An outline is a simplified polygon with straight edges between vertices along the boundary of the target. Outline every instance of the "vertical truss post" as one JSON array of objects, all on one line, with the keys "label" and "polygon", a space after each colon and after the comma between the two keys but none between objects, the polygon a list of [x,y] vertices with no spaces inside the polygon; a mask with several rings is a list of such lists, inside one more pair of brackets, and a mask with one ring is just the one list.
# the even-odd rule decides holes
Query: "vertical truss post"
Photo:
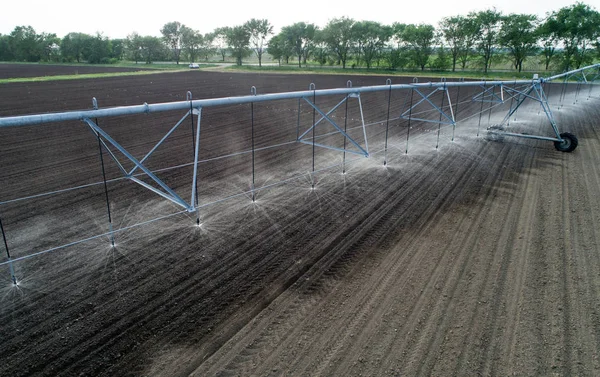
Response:
[{"label": "vertical truss post", "polygon": [[387,116],[386,121],[385,143],[384,150],[384,160],[383,165],[386,166],[387,164],[387,159],[388,139],[389,121],[390,117],[391,97],[392,88],[391,83],[391,79],[387,79],[386,81],[386,85],[389,85],[388,98]]},{"label": "vertical truss post", "polygon": [[[347,126],[348,110],[348,106],[349,94],[347,94],[344,99],[345,105],[344,127],[344,133],[348,134],[347,133]],[[345,166],[347,141],[345,136],[343,139],[343,159],[342,163],[343,169],[342,173],[344,174],[346,173]],[[350,88],[352,87],[352,81],[348,79],[347,83],[347,87]]]},{"label": "vertical truss post", "polygon": [[[409,110],[408,122],[407,129],[407,136],[406,141],[405,154],[408,154],[409,140],[411,124],[412,115],[413,101],[414,87],[411,87]],[[419,79],[415,78],[413,78],[413,83],[417,83]]]},{"label": "vertical truss post", "polygon": [[[255,145],[254,122],[254,102],[251,102],[251,130],[252,136],[251,134],[252,154],[252,185],[251,189],[252,193],[252,202],[255,203]],[[251,94],[255,96],[256,94],[256,87],[252,86],[251,90]]]},{"label": "vertical truss post", "polygon": [[[477,133],[477,137],[479,137],[481,121],[481,119],[483,111],[483,99],[482,97],[480,110],[479,115],[479,119]],[[484,86],[483,84],[484,89],[484,93],[487,89],[486,88],[486,80],[484,80]]]},{"label": "vertical truss post", "polygon": [[366,156],[368,157],[369,156],[368,137],[367,139],[366,125],[365,125],[363,109],[362,104],[360,93],[357,93],[357,96],[361,118],[361,122],[363,131],[363,134],[365,145]]},{"label": "vertical truss post", "polygon": [[[509,115],[514,103],[514,94],[512,94],[511,97],[511,101],[509,109]],[[510,114],[507,118],[507,126],[510,126]],[[513,89],[516,90],[516,79],[515,82],[513,85]]]},{"label": "vertical truss post", "polygon": [[298,111],[297,122],[297,126],[296,141],[299,141],[300,139],[300,120],[301,102],[301,98],[299,98],[298,101]]},{"label": "vertical truss post", "polygon": [[[454,117],[455,121],[453,124],[452,141],[454,141],[455,137],[456,120],[458,116],[458,107],[460,99],[459,95],[460,93],[460,86],[457,86],[456,104],[454,112]],[[464,82],[464,78],[461,78],[460,77],[459,82]]]},{"label": "vertical truss post", "polygon": [[439,145],[440,132],[441,128],[441,123],[444,105],[445,95],[447,95],[446,83],[446,79],[444,77],[443,79],[444,85],[442,91],[442,99],[440,109],[439,121],[438,126],[437,134],[436,149],[438,149]]},{"label": "vertical truss post", "polygon": [[[187,99],[190,103],[190,111],[189,111],[192,136],[193,143],[192,145],[193,149],[192,150],[195,156],[196,135],[195,134],[194,120],[193,97],[191,91],[188,91],[186,95]],[[196,212],[196,225],[199,226],[200,222],[198,208],[199,201],[198,200],[198,196],[197,187],[195,183],[194,186],[196,188],[195,195],[191,199],[191,203],[194,203],[194,208]]]},{"label": "vertical truss post", "polygon": [[496,85],[493,85],[492,88],[492,100],[490,100],[490,103],[488,111],[488,127],[490,126],[491,120],[491,116],[493,101],[493,99],[495,95],[495,89]]},{"label": "vertical truss post", "polygon": [[[98,146],[99,154],[101,165],[106,202],[110,236],[111,246],[115,248],[115,241],[112,220],[108,190],[107,183],[102,147],[102,142],[100,136],[100,134],[96,132],[96,134],[98,141]],[[98,106],[97,99],[93,96],[92,101],[94,110],[98,110]],[[98,121],[99,120],[95,119],[95,124],[99,125]]]},{"label": "vertical truss post", "polygon": [[[99,133],[97,134],[99,154],[100,158],[104,187],[108,218],[109,226],[110,239],[112,247],[115,247],[115,242],[113,228],[110,206],[108,191],[106,176],[105,167],[103,156],[102,145]],[[95,123],[98,124],[97,118]]]},{"label": "vertical truss post", "polygon": [[4,227],[3,226],[1,218],[0,219],[0,230],[1,230],[8,262],[10,275],[11,275],[11,279],[14,286],[18,285],[13,264],[10,253],[8,245]]},{"label": "vertical truss post", "polygon": [[[192,180],[192,192],[191,201],[193,201],[197,194],[197,185],[198,169],[198,165],[200,142],[202,110],[203,108],[199,107],[195,109],[197,113],[197,121],[194,157],[193,182]],[[200,224],[198,205],[194,206],[196,214],[196,223],[198,227]]]}]

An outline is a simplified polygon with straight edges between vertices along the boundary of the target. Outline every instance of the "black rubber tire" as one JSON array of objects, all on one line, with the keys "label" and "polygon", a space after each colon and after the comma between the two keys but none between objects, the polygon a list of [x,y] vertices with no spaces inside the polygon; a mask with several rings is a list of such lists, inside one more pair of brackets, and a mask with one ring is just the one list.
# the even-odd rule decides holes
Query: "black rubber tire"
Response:
[{"label": "black rubber tire", "polygon": [[560,136],[563,140],[563,142],[561,142],[555,141],[554,144],[555,148],[559,151],[564,152],[571,152],[575,150],[577,148],[578,144],[578,140],[576,136],[570,133],[566,132],[567,133],[561,133]]}]

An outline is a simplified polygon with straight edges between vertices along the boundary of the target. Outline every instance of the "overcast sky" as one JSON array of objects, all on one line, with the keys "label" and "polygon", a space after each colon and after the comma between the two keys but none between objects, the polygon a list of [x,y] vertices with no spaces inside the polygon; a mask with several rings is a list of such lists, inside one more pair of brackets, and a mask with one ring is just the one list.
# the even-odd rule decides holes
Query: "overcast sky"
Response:
[{"label": "overcast sky", "polygon": [[[167,22],[178,21],[205,34],[218,27],[239,25],[252,18],[267,18],[278,32],[281,27],[302,21],[324,26],[330,19],[345,16],[359,20],[370,20],[388,24],[395,22],[408,23],[428,23],[436,25],[444,17],[482,10],[493,7],[505,13],[527,13],[536,14],[543,17],[546,13],[575,3],[575,0],[504,0],[500,2],[491,0],[425,0],[421,1],[385,0],[381,1],[335,0],[258,0],[160,1],[158,6],[153,6],[151,1],[105,0],[96,1],[74,0],[3,0],[0,9],[0,33],[8,35],[17,25],[30,25],[38,32],[56,33],[61,38],[69,32],[81,32],[92,34],[99,32],[111,38],[124,38],[133,31],[143,35],[160,36],[160,29]],[[600,0],[588,0],[584,2],[599,10]]]}]

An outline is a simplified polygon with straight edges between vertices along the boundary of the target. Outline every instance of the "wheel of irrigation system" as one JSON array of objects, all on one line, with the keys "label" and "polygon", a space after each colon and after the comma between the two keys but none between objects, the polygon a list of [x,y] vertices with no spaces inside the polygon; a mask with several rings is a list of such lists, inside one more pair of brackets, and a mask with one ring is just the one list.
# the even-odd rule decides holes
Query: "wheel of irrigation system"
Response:
[{"label": "wheel of irrigation system", "polygon": [[575,150],[577,148],[578,144],[578,140],[576,136],[570,133],[561,133],[560,136],[563,140],[563,142],[555,141],[554,144],[555,148],[559,151],[564,152],[571,152]]}]

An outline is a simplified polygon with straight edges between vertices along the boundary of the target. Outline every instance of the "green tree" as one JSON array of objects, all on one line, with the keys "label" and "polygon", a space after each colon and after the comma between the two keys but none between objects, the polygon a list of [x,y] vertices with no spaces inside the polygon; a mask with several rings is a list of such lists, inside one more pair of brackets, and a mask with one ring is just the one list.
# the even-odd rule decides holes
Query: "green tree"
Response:
[{"label": "green tree", "polygon": [[130,60],[134,60],[136,64],[143,59],[143,39],[136,31],[127,36],[125,44],[126,50]]},{"label": "green tree", "polygon": [[445,71],[452,65],[451,58],[452,58],[450,54],[449,55],[448,50],[442,43],[438,49],[437,57],[436,58],[432,64],[432,67],[436,70],[441,71]]},{"label": "green tree", "polygon": [[123,60],[125,52],[126,46],[126,40],[124,39],[112,39],[114,40],[111,40],[112,49],[111,47],[112,52],[111,57],[112,58],[119,60]]},{"label": "green tree", "polygon": [[105,63],[109,63],[109,58],[111,54],[110,46],[110,42],[107,37],[103,37],[99,32],[93,37],[90,38],[88,42],[84,49],[83,53],[83,57],[87,60],[87,62],[92,64]]},{"label": "green tree", "polygon": [[189,59],[190,63],[194,63],[199,55],[204,41],[204,39],[201,33],[186,26],[182,26],[181,31],[181,45],[187,55]]},{"label": "green tree", "polygon": [[315,32],[314,39],[313,56],[316,61],[322,66],[327,63],[328,59],[331,55],[326,43],[324,39],[324,31],[318,28]]},{"label": "green tree", "polygon": [[554,22],[550,19],[539,25],[536,31],[541,47],[540,55],[546,71],[548,70],[551,62],[557,56],[556,51],[558,39],[552,24]]},{"label": "green tree", "polygon": [[355,22],[352,18],[343,17],[341,18],[337,18],[330,20],[323,30],[323,38],[329,49],[336,57],[344,69],[346,68],[346,63],[350,56],[351,48],[352,50],[354,36],[352,31],[352,27]]},{"label": "green tree", "polygon": [[299,22],[292,25],[284,27],[282,30],[282,34],[286,40],[289,47],[298,58],[298,65],[300,68],[303,60],[305,63],[314,45],[314,40],[316,28],[314,24],[307,24],[303,22]]},{"label": "green tree", "polygon": [[355,39],[357,44],[359,56],[363,58],[367,68],[371,68],[373,62],[381,52],[386,43],[390,40],[393,31],[391,27],[385,26],[377,22],[369,21],[364,21],[360,22],[356,22],[352,27]]},{"label": "green tree", "polygon": [[546,21],[546,27],[548,32],[556,36],[563,46],[563,68],[568,71],[573,65],[578,69],[582,64],[591,60],[591,55],[594,44],[600,35],[600,14],[588,5],[581,3],[562,8],[558,11],[551,14]]},{"label": "green tree", "polygon": [[83,58],[84,60],[84,55],[87,48],[90,42],[93,37],[85,33],[71,32],[66,35],[63,39],[61,45],[61,53],[64,60],[69,61],[76,60],[79,64]]},{"label": "green tree", "polygon": [[9,61],[14,60],[14,56],[12,54],[9,47],[9,36],[0,34],[0,61]]},{"label": "green tree", "polygon": [[9,36],[8,41],[9,48],[15,60],[20,61],[35,62],[39,61],[42,55],[40,47],[40,37],[31,26],[16,26]]},{"label": "green tree", "polygon": [[250,40],[250,34],[244,26],[237,26],[228,30],[226,38],[228,44],[231,50],[231,54],[236,60],[236,64],[240,66],[242,65],[242,59],[248,56],[252,53],[249,48]]},{"label": "green tree", "polygon": [[267,50],[273,59],[278,61],[280,67],[281,65],[281,61],[284,55],[284,48],[285,38],[281,34],[277,34],[270,39],[268,43],[268,48]]},{"label": "green tree", "polygon": [[401,35],[402,40],[409,46],[409,50],[413,61],[416,66],[420,67],[422,71],[423,71],[428,62],[433,50],[433,46],[435,42],[435,29],[432,25],[424,24],[416,25],[410,24],[412,25],[407,25]]},{"label": "green tree", "polygon": [[221,27],[223,28],[218,28],[213,31],[214,38],[213,43],[216,50],[218,54],[222,56],[222,60],[224,63],[228,50],[227,40],[227,36],[231,31],[231,27]]},{"label": "green tree", "polygon": [[248,32],[250,36],[250,44],[259,61],[259,67],[262,66],[262,58],[264,51],[264,46],[267,38],[271,35],[273,35],[273,27],[267,19],[256,19],[252,18],[252,19],[245,23],[244,26]]},{"label": "green tree", "polygon": [[151,64],[152,62],[164,57],[168,53],[165,51],[165,47],[160,38],[150,36],[141,37],[140,44],[141,57],[145,60],[146,64]]},{"label": "green tree", "polygon": [[43,33],[38,36],[39,40],[39,49],[45,61],[55,61],[59,59],[60,55],[60,46],[61,40],[55,34],[51,33]]},{"label": "green tree", "polygon": [[384,58],[387,62],[388,68],[394,70],[398,68],[403,68],[409,63],[408,48],[402,38],[402,35],[407,25],[395,22],[391,27],[391,37],[383,51]]},{"label": "green tree", "polygon": [[479,37],[477,40],[477,50],[483,62],[484,68],[484,72],[487,73],[492,61],[492,58],[497,47],[502,17],[502,13],[493,9],[489,9],[487,10],[472,14],[469,14],[473,17],[478,33]]},{"label": "green tree", "polygon": [[521,73],[523,64],[527,56],[532,55],[537,49],[538,36],[537,31],[538,21],[536,15],[520,14],[511,14],[502,18],[502,25],[499,34],[499,39],[500,45],[507,48],[512,59],[513,66]]},{"label": "green tree", "polygon": [[214,45],[214,42],[216,37],[214,33],[207,33],[203,36],[200,50],[200,54],[205,57],[205,61],[209,61],[209,56],[214,55],[217,50],[216,49]]},{"label": "green tree", "polygon": [[177,64],[179,64],[182,47],[182,28],[185,26],[176,21],[174,21],[165,24],[161,30],[161,33],[163,37],[163,40],[170,49],[172,53],[173,57]]},{"label": "green tree", "polygon": [[280,66],[283,59],[289,65],[289,59],[294,53],[293,47],[283,31],[270,39],[268,46],[268,53],[274,58],[272,59],[278,60]]},{"label": "green tree", "polygon": [[440,32],[441,32],[444,39],[448,44],[449,48],[449,52],[452,62],[452,71],[455,72],[457,62],[461,62],[463,71],[471,54],[472,49],[477,36],[475,25],[472,18],[458,15],[458,16],[443,18],[439,25]]}]

